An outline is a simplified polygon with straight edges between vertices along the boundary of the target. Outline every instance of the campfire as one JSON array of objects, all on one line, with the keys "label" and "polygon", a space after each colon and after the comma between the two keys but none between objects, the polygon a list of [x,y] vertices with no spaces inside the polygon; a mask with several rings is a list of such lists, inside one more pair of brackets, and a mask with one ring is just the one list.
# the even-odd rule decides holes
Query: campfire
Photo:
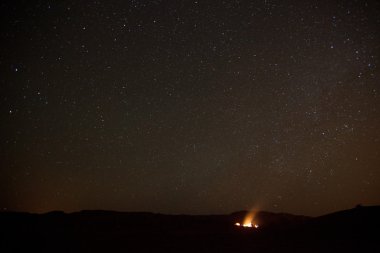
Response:
[{"label": "campfire", "polygon": [[238,222],[235,223],[235,226],[247,228],[253,228],[258,229],[259,227],[259,225],[255,222],[254,221],[255,212],[249,212],[245,217],[242,223]]},{"label": "campfire", "polygon": [[243,227],[248,228],[257,228],[255,229],[259,228],[259,225],[258,224],[250,223],[241,223],[243,224],[239,223],[235,223],[235,226]]}]

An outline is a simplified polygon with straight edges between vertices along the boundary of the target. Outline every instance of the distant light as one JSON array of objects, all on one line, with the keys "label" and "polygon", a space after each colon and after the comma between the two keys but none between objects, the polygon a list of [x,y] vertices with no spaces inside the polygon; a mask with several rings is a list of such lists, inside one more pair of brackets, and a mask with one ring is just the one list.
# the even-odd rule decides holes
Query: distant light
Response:
[{"label": "distant light", "polygon": [[258,224],[248,223],[244,223],[242,224],[237,222],[237,223],[234,224],[235,226],[247,228],[254,228],[258,229],[259,227],[259,225]]},{"label": "distant light", "polygon": [[253,227],[252,223],[245,223],[244,222],[243,227],[249,227],[249,228]]},{"label": "distant light", "polygon": [[258,229],[259,227],[259,226],[255,221],[255,215],[257,211],[258,210],[253,210],[249,212],[248,212],[244,218],[242,223],[237,222],[235,225],[236,226],[247,228],[253,228]]}]

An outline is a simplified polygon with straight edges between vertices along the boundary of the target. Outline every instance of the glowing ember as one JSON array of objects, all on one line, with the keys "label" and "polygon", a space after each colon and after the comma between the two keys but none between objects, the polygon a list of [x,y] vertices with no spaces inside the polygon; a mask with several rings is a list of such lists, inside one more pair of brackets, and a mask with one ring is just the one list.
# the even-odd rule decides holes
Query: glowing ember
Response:
[{"label": "glowing ember", "polygon": [[251,228],[253,227],[257,229],[258,227],[259,229],[259,225],[258,224],[248,223],[242,223],[244,224],[239,223],[235,223],[235,226],[243,227],[247,228]]},{"label": "glowing ember", "polygon": [[243,227],[251,227],[249,228],[253,227],[252,224],[253,223],[245,223],[244,222]]}]

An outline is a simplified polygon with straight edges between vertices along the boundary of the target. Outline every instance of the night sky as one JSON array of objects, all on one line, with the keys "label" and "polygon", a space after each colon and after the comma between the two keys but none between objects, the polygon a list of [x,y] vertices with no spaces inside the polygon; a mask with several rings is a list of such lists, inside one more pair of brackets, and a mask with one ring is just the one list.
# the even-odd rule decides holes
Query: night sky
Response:
[{"label": "night sky", "polygon": [[39,212],[58,210],[70,212],[86,209],[100,209],[124,211],[148,211],[166,213],[207,214],[226,213],[254,207],[269,211],[316,215],[353,207],[357,204],[370,205],[380,204],[380,1],[291,1],[269,0],[247,1],[207,1],[132,0],[128,1],[0,1],[1,38],[0,57],[0,162],[0,210]]}]

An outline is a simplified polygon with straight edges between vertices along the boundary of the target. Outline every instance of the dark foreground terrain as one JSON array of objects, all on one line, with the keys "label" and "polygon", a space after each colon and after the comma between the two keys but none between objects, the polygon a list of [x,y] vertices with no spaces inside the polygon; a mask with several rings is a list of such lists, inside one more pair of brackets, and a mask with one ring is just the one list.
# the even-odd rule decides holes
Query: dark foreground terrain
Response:
[{"label": "dark foreground terrain", "polygon": [[246,213],[239,212],[228,215],[199,216],[181,215],[167,215],[148,213],[129,213],[102,211],[84,211],[76,213],[66,214],[62,212],[53,212],[45,214],[37,214],[6,212],[0,213],[0,227],[1,231],[0,246],[0,252],[380,252],[380,205],[371,207],[360,207],[314,218],[284,214],[278,214],[263,212],[257,214],[257,221],[260,225],[259,229],[242,228],[234,226],[234,222],[241,222]]}]

